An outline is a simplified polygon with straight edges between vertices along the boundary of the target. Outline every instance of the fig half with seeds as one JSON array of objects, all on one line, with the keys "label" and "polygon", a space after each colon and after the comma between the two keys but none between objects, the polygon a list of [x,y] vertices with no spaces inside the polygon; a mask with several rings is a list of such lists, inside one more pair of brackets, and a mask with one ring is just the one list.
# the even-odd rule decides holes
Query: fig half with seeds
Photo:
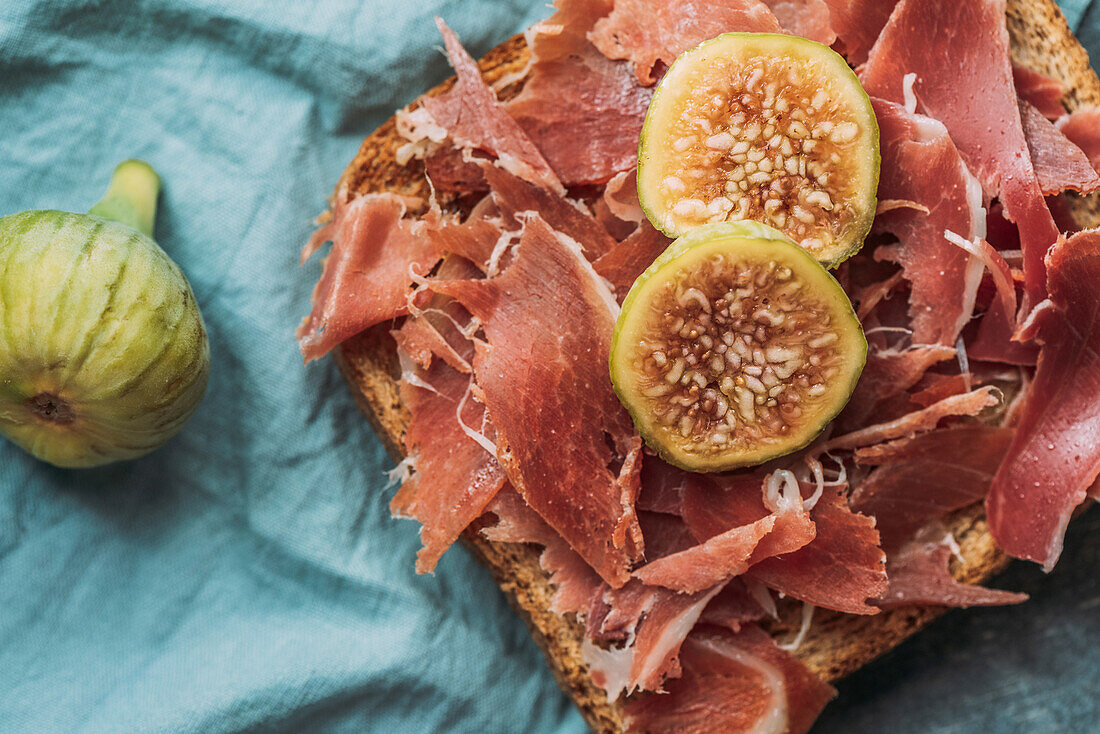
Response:
[{"label": "fig half with seeds", "polygon": [[204,323],[188,281],[178,267],[151,238],[160,179],[147,163],[130,159],[117,167],[105,197],[86,214],[49,210],[26,211],[0,218],[0,433],[41,460],[63,467],[87,467],[140,456],[160,446],[179,430],[196,409],[205,391],[209,369],[209,345]]},{"label": "fig half with seeds", "polygon": [[875,213],[880,156],[877,122],[867,94],[842,57],[824,45],[801,38],[776,34],[728,33],[681,54],[663,77],[651,101],[640,139],[637,180],[639,202],[654,226],[671,236],[678,236],[703,223],[753,219],[776,227],[830,268],[859,251]]},{"label": "fig half with seeds", "polygon": [[755,222],[704,224],[674,242],[631,286],[616,324],[610,359],[611,382],[645,441],[667,461],[686,470],[701,472],[723,471],[758,464],[799,449],[811,442],[847,403],[865,363],[867,343],[849,299],[835,279],[803,249],[775,229]]}]

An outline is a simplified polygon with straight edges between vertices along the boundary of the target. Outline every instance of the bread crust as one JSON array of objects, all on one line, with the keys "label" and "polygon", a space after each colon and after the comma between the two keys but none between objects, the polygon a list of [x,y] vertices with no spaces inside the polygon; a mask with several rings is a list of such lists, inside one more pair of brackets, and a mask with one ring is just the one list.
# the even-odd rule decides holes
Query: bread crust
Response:
[{"label": "bread crust", "polygon": [[[538,563],[539,549],[529,545],[491,542],[478,535],[476,525],[463,534],[464,545],[488,568],[513,607],[527,623],[563,690],[570,696],[594,731],[611,734],[622,730],[621,706],[607,702],[605,693],[591,681],[581,655],[583,628],[572,615],[562,616],[549,611],[553,587]],[[903,642],[945,611],[939,608],[913,607],[887,611],[870,617],[818,611],[808,635],[795,653],[812,670],[827,681],[835,681]],[[1100,81],[1053,0],[1008,0],[1007,20],[1014,62],[1060,80],[1068,90],[1062,102],[1070,109],[1100,103]],[[346,341],[333,354],[358,404],[394,459],[403,457],[403,442],[410,415],[401,402],[397,384],[400,372],[388,326],[383,324]],[[362,193],[387,191],[425,198],[429,195],[421,164],[398,165],[393,154],[401,142],[393,117],[366,138],[339,181],[334,197],[349,197]],[[1007,565],[1008,559],[994,545],[980,504],[955,513],[947,523],[959,544],[963,562],[952,560],[952,572],[961,582],[984,582]],[[489,83],[523,71],[530,56],[523,36],[516,36],[491,50],[478,64]],[[1074,197],[1074,213],[1082,223],[1100,224],[1096,197]],[[769,630],[780,636],[793,634],[797,627],[797,609],[789,604]],[[428,93],[439,94],[453,86],[453,77]]]}]

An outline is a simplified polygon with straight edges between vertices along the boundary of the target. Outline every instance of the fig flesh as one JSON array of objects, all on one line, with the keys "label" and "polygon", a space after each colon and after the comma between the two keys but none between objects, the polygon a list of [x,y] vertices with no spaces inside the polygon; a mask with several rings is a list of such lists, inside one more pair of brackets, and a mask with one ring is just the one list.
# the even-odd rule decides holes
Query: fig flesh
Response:
[{"label": "fig flesh", "polygon": [[624,301],[611,347],[610,368],[613,385],[646,442],[669,462],[689,471],[714,472],[758,464],[800,449],[812,441],[847,403],[863,367],[868,346],[850,301],[836,280],[804,250],[775,229],[753,222],[705,224],[677,240],[636,280]]},{"label": "fig flesh", "polygon": [[754,219],[776,227],[830,268],[854,254],[862,245],[874,217],[879,169],[879,132],[869,98],[842,57],[827,47],[806,39],[776,34],[734,33],[722,35],[680,55],[660,82],[649,107],[640,140],[637,178],[640,203],[655,227],[676,238],[703,223]]},{"label": "fig flesh", "polygon": [[209,369],[209,348],[205,326],[189,284],[180,269],[151,238],[159,180],[148,164],[131,160],[119,165],[105,198],[86,215],[45,209],[0,217],[0,432],[37,458],[63,467],[86,467],[139,456],[160,446],[178,431],[196,409],[205,390]]}]

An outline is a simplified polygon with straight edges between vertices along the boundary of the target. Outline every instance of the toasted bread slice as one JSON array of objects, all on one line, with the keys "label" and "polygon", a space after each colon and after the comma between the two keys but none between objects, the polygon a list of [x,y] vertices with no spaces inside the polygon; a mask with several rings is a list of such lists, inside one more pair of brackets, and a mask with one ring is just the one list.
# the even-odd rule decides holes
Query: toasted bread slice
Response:
[{"label": "toasted bread slice", "polygon": [[[539,550],[529,545],[487,542],[471,527],[464,535],[465,544],[490,571],[545,653],[556,678],[596,732],[621,732],[621,711],[590,678],[581,656],[582,626],[571,616],[562,616],[548,610],[553,589],[538,562]],[[892,610],[871,617],[819,612],[807,637],[795,652],[809,668],[825,679],[833,682],[894,647],[935,619],[944,609],[915,607]],[[1007,18],[1014,62],[1062,81],[1068,90],[1063,101],[1069,109],[1100,103],[1100,81],[1053,0],[1009,0]],[[397,384],[399,373],[394,343],[384,324],[345,342],[334,355],[361,409],[395,459],[403,456],[403,438],[410,417],[401,402]],[[420,165],[398,166],[393,154],[401,143],[392,118],[367,137],[337,186],[337,195],[387,191],[425,197],[428,189]],[[960,546],[963,562],[953,562],[952,572],[961,582],[983,582],[1006,566],[1008,559],[994,546],[980,504],[956,513],[948,524]],[[516,36],[492,50],[479,63],[488,83],[523,71],[530,55],[522,36]],[[1075,213],[1083,225],[1100,226],[1100,212],[1095,197],[1074,199]],[[790,612],[770,630],[780,636],[793,634],[798,622]],[[453,78],[428,93],[438,95],[451,87]]]}]

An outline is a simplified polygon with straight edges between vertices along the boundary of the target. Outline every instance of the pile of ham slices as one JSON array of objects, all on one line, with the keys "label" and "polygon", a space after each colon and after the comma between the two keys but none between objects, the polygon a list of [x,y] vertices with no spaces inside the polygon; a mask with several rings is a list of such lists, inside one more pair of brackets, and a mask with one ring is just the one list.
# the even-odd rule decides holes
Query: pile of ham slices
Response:
[{"label": "pile of ham slices", "polygon": [[[423,167],[434,189],[427,203],[387,194],[337,195],[332,220],[313,236],[303,256],[333,241],[299,336],[305,358],[313,360],[370,326],[390,322],[402,364],[401,397],[410,414],[403,479],[391,508],[422,525],[417,571],[428,572],[468,526],[480,518],[490,540],[542,546],[541,563],[555,586],[554,611],[575,614],[585,627],[584,653],[592,678],[622,704],[631,731],[806,731],[834,692],[755,624],[776,612],[777,595],[803,601],[807,626],[815,607],[862,615],[905,604],[960,606],[1017,602],[1022,595],[958,584],[947,570],[955,544],[942,521],[951,512],[984,500],[994,540],[1009,554],[1051,567],[1059,557],[1064,529],[1100,471],[1100,231],[1077,231],[1063,192],[1100,190],[1100,109],[1064,114],[1059,83],[1010,63],[1004,0],[707,0],[558,0],[556,13],[526,34],[533,60],[502,103],[448,28],[439,23],[458,82],[445,94],[421,99],[398,113],[400,163]],[[611,388],[606,361],[619,303],[636,277],[669,243],[641,214],[632,183],[639,132],[656,81],[680,52],[729,30],[787,32],[834,45],[856,69],[880,120],[882,161],[878,217],[864,250],[835,273],[856,306],[871,346],[864,375],[847,409],[811,448],[763,467],[724,475],[686,474],[648,453]]]}]

